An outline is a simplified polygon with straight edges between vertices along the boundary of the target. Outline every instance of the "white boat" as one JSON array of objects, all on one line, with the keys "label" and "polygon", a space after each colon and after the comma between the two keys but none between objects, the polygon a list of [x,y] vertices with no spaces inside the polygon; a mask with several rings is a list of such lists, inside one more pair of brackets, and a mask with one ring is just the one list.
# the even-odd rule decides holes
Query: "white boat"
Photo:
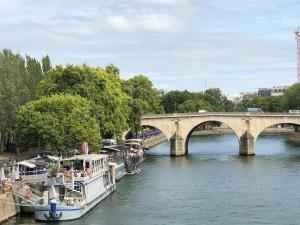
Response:
[{"label": "white boat", "polygon": [[101,151],[102,155],[103,153],[109,155],[109,161],[110,165],[115,165],[116,182],[117,181],[118,181],[124,177],[127,174],[125,162],[126,154],[126,148],[122,147],[124,146],[119,146],[115,145],[113,146],[108,146],[102,147]]},{"label": "white boat", "polygon": [[143,140],[139,139],[127,139],[125,142],[125,147],[129,148],[128,155],[131,159],[133,163],[134,166],[138,165],[141,162],[145,159],[144,149]]},{"label": "white boat", "polygon": [[115,176],[115,171],[114,166],[109,166],[109,160],[107,155],[100,154],[86,154],[84,155],[78,155],[61,160],[61,167],[59,172],[56,177],[48,177],[44,183],[44,185],[47,191],[44,192],[44,204],[36,207],[35,212],[35,219],[43,221],[58,221],[78,219],[84,215],[102,200],[111,194],[116,189]]}]

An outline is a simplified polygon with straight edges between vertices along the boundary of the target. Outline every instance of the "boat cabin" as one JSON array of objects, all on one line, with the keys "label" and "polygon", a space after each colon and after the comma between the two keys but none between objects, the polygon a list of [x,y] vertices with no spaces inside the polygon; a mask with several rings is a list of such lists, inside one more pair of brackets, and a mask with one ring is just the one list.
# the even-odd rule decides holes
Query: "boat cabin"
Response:
[{"label": "boat cabin", "polygon": [[75,155],[75,156],[63,159],[60,163],[60,171],[65,174],[65,173],[72,172],[74,173],[75,177],[84,177],[88,175],[92,175],[97,173],[102,172],[103,169],[107,169],[108,167],[108,156],[106,155],[92,154],[87,154],[83,155]]}]

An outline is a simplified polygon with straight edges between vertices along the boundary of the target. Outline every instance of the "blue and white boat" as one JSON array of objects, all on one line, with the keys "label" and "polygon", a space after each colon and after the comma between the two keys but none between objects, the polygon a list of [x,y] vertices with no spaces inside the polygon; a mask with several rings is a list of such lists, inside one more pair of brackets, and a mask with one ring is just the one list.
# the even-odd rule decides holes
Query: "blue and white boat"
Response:
[{"label": "blue and white boat", "polygon": [[48,155],[46,156],[39,156],[31,159],[18,162],[11,166],[11,178],[15,179],[17,180],[21,178],[22,180],[27,182],[30,183],[38,183],[44,181],[48,175],[48,171],[49,167],[58,161],[61,158]]},{"label": "blue and white boat", "polygon": [[48,177],[44,183],[45,190],[44,195],[44,201],[43,205],[37,206],[35,209],[35,219],[43,221],[58,221],[78,219],[84,215],[102,200],[116,190],[115,175],[115,167],[109,165],[109,160],[107,155],[99,154],[85,154],[83,155],[76,155],[72,157],[61,160],[59,171],[55,177]]}]

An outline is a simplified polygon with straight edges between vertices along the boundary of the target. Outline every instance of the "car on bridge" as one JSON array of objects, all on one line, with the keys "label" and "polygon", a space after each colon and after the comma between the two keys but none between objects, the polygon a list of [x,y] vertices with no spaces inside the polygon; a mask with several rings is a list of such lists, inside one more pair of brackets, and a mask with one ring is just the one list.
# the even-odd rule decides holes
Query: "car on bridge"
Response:
[{"label": "car on bridge", "polygon": [[258,108],[247,108],[247,112],[260,113],[264,113],[262,109]]}]

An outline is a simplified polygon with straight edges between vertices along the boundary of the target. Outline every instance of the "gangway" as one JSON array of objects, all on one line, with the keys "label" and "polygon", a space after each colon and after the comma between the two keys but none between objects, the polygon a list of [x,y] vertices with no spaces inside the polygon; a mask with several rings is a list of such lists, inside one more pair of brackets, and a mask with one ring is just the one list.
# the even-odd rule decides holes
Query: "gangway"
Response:
[{"label": "gangway", "polygon": [[12,194],[22,199],[23,201],[21,202],[25,204],[23,205],[27,205],[29,204],[34,206],[41,205],[43,202],[43,193],[27,185],[24,185],[16,183],[13,187],[12,190]]}]

